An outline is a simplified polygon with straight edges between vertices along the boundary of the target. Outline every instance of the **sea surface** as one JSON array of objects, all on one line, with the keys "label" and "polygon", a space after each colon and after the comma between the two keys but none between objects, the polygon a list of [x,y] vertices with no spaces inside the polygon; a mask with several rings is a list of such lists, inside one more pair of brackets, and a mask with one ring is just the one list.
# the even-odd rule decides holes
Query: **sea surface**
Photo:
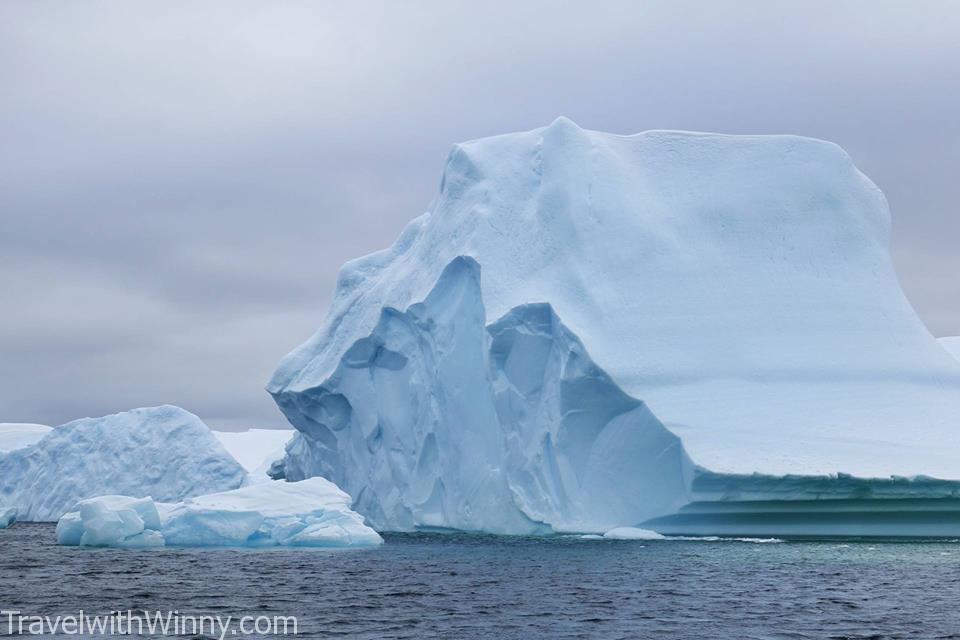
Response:
[{"label": "sea surface", "polygon": [[[0,532],[0,609],[47,616],[104,613],[120,610],[177,611],[181,614],[233,616],[296,616],[299,638],[498,638],[697,638],[960,638],[960,542],[906,542],[711,540],[615,541],[574,537],[524,538],[444,534],[387,535],[384,547],[371,550],[270,549],[266,550],[157,549],[144,551],[58,547],[52,525],[20,523]],[[0,615],[0,638],[8,633],[5,614]]]}]

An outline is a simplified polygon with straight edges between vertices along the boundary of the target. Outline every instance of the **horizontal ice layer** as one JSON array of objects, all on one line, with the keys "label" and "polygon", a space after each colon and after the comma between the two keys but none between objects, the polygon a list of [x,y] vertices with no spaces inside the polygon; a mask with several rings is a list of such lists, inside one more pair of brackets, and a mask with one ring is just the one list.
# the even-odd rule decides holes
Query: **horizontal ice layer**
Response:
[{"label": "horizontal ice layer", "polygon": [[17,514],[16,509],[7,507],[0,506],[0,529],[9,527],[16,519]]},{"label": "horizontal ice layer", "polygon": [[807,475],[792,476],[753,474],[719,474],[698,468],[691,487],[690,502],[675,513],[645,521],[642,525],[666,534],[754,536],[789,536],[960,537],[960,482],[923,477],[861,478],[840,474],[819,476]]},{"label": "horizontal ice layer", "polygon": [[213,431],[212,433],[232,457],[239,462],[250,475],[249,482],[257,482],[269,480],[267,473],[274,462],[283,459],[285,446],[293,436],[294,431],[290,429],[250,429],[245,431],[235,432]]},{"label": "horizontal ice layer", "polygon": [[66,545],[124,547],[189,546],[266,547],[270,546],[367,547],[382,544],[380,536],[365,524],[362,517],[350,509],[350,497],[326,479],[317,477],[295,483],[272,481],[231,491],[196,497],[176,504],[156,503],[150,498],[137,499],[123,496],[104,496],[81,501],[76,508],[62,517],[57,526],[58,544]]},{"label": "horizontal ice layer", "polygon": [[[482,267],[483,322],[489,324],[530,303],[546,303],[626,394],[643,401],[683,443],[695,463],[717,472],[816,475],[842,472],[868,477],[925,475],[960,480],[960,367],[928,333],[900,291],[889,254],[890,219],[885,197],[835,144],[791,136],[735,136],[659,131],[623,136],[587,131],[562,118],[546,128],[455,145],[445,168],[439,192],[428,212],[411,222],[391,248],[347,263],[341,271],[327,320],[316,334],[282,361],[268,387],[295,426],[308,425],[311,411],[294,399],[316,397],[356,344],[374,333],[385,309],[404,309],[424,298],[446,266],[459,255],[472,256]],[[439,382],[423,398],[455,393]],[[415,455],[417,449],[399,443],[397,456]],[[406,482],[413,471],[401,469],[395,479]],[[481,428],[467,420],[464,430]]]},{"label": "horizontal ice layer", "polygon": [[21,423],[0,423],[0,454],[31,445],[43,438],[51,429],[51,427],[37,424]]},{"label": "horizontal ice layer", "polygon": [[55,521],[80,500],[97,496],[115,494],[139,497],[151,496],[160,501],[177,501],[185,498],[239,487],[246,477],[244,469],[231,457],[199,418],[178,407],[163,406],[134,410],[98,418],[85,418],[55,428],[34,444],[0,455],[0,503],[17,508],[20,521]]},{"label": "horizontal ice layer", "polygon": [[603,531],[674,511],[687,501],[687,486],[694,470],[680,443],[641,402],[627,395],[592,361],[582,343],[563,324],[548,304],[526,304],[511,310],[494,323],[486,326],[479,265],[470,258],[456,258],[449,264],[425,299],[402,311],[386,307],[373,331],[346,349],[340,364],[320,386],[301,392],[280,392],[275,398],[299,432],[288,447],[281,473],[292,480],[318,475],[328,477],[355,497],[354,507],[379,531],[442,528],[519,534],[558,531]]}]

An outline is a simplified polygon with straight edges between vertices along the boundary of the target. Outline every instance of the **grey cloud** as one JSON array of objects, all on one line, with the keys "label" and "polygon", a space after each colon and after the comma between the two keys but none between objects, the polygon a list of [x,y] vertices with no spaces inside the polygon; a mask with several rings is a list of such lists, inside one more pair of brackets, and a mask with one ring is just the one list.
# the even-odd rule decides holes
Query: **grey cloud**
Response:
[{"label": "grey cloud", "polygon": [[0,289],[5,307],[0,326],[0,419],[55,423],[144,404],[177,402],[221,427],[278,426],[283,420],[261,388],[279,358],[320,324],[340,263],[385,246],[432,199],[447,150],[453,142],[544,125],[563,113],[588,128],[628,133],[651,128],[710,130],[734,133],[794,133],[834,140],[885,190],[895,217],[894,254],[906,292],[935,335],[960,334],[958,182],[952,176],[960,162],[960,15],[950,2],[493,2],[326,3],[306,2],[37,2],[10,0],[0,7]]}]

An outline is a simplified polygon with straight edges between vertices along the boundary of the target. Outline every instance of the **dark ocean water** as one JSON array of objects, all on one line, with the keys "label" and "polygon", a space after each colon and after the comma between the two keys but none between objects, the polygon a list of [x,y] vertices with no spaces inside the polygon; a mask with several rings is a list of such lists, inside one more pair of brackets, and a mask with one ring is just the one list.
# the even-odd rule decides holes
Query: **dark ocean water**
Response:
[{"label": "dark ocean water", "polygon": [[[548,539],[416,534],[388,536],[382,549],[335,551],[301,549],[239,550],[166,549],[143,551],[81,549],[56,546],[53,525],[18,524],[0,532],[0,609],[43,615],[105,613],[115,610],[175,610],[186,614],[297,616],[299,637],[314,638],[801,638],[960,638],[960,542],[921,543],[684,541],[600,541],[566,537]],[[0,619],[0,637],[7,633],[5,617]]]}]

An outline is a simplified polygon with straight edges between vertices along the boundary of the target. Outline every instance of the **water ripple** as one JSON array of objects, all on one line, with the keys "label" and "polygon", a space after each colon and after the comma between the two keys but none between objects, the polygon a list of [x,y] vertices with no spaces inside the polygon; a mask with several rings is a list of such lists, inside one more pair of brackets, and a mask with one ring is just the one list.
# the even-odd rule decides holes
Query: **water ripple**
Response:
[{"label": "water ripple", "polygon": [[572,536],[540,539],[447,535],[388,535],[381,549],[345,552],[305,549],[235,550],[164,549],[145,551],[63,548],[54,543],[53,526],[20,524],[0,532],[0,608],[47,615],[106,612],[122,609],[173,610],[192,614],[298,616],[301,637],[399,638],[640,638],[798,640],[828,638],[960,638],[960,567],[954,559],[955,543],[895,544],[844,542],[749,544],[769,539],[734,541],[726,539],[628,542],[586,541]]}]

